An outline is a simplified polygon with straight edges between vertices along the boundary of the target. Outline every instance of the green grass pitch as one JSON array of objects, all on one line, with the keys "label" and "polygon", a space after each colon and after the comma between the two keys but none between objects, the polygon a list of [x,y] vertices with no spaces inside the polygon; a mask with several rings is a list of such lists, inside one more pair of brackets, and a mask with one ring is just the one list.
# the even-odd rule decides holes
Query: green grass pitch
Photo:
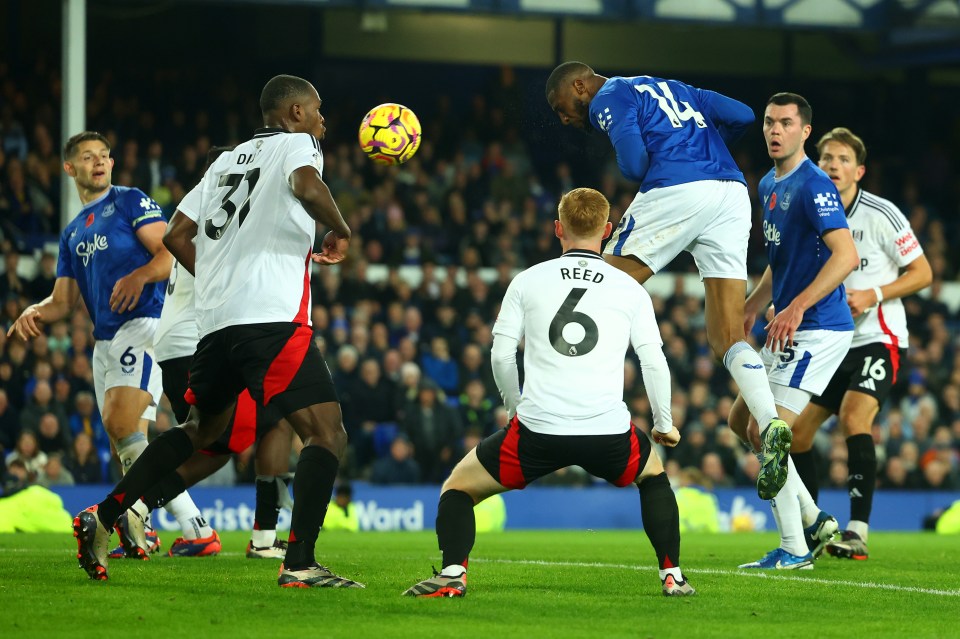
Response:
[{"label": "green grass pitch", "polygon": [[0,637],[136,637],[329,637],[334,638],[463,637],[658,637],[687,639],[697,637],[799,637],[805,639],[875,637],[960,637],[960,539],[919,533],[873,533],[870,538],[871,558],[865,563],[822,557],[811,572],[738,571],[735,565],[758,558],[777,543],[773,534],[685,535],[681,561],[689,580],[700,592],[693,598],[666,599],[661,594],[652,548],[642,531],[522,531],[479,535],[471,560],[467,597],[461,600],[421,600],[399,596],[402,591],[440,566],[434,533],[322,533],[317,557],[336,572],[366,583],[366,590],[281,589],[276,586],[277,563],[244,559],[246,533],[223,534],[223,555],[209,558],[154,558],[148,562],[111,561],[109,582],[91,582],[77,566],[74,539],[67,534],[19,534],[0,537]]}]

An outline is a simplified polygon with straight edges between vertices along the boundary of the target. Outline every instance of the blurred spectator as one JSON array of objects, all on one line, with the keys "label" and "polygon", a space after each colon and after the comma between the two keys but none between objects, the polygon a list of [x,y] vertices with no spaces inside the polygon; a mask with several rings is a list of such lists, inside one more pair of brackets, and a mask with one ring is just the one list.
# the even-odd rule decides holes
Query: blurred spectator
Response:
[{"label": "blurred spectator", "polygon": [[12,462],[18,461],[22,463],[29,474],[31,481],[35,481],[45,466],[48,460],[47,455],[39,449],[36,436],[30,431],[25,431],[20,434],[15,447],[13,451],[6,455],[5,462],[9,468]]},{"label": "blurred spectator", "polygon": [[104,479],[98,452],[94,447],[90,436],[84,432],[79,432],[74,438],[72,451],[64,461],[65,466],[69,470],[77,484],[89,484],[102,483]]},{"label": "blurred spectator", "polygon": [[38,483],[46,487],[57,486],[71,486],[76,484],[75,480],[70,471],[64,467],[61,453],[57,453],[49,456],[43,472],[39,478]]},{"label": "blurred spectator", "polygon": [[50,383],[44,380],[38,380],[34,387],[31,399],[20,413],[21,429],[38,430],[41,418],[44,414],[52,413],[64,429],[68,425],[68,420],[63,406],[54,400]]},{"label": "blurred spectator", "polygon": [[407,436],[401,433],[393,441],[390,446],[390,454],[377,460],[374,464],[370,481],[375,484],[412,484],[421,482],[420,466],[414,458],[414,447]]},{"label": "blurred spectator", "polygon": [[62,428],[54,413],[43,413],[40,419],[39,426],[37,430],[37,442],[40,449],[49,456],[55,454],[66,455],[71,447],[71,438],[64,428]]},{"label": "blurred spectator", "polygon": [[459,410],[462,423],[465,429],[473,429],[485,436],[492,434],[495,430],[494,412],[494,404],[486,395],[485,387],[480,379],[473,379],[465,384],[465,392],[459,397]]},{"label": "blurred spectator", "polygon": [[416,460],[420,467],[423,481],[430,483],[440,483],[447,475],[458,458],[458,446],[463,432],[458,414],[439,398],[439,389],[435,383],[428,379],[421,382],[416,403],[409,409],[401,424],[401,429],[410,439],[414,447]]}]

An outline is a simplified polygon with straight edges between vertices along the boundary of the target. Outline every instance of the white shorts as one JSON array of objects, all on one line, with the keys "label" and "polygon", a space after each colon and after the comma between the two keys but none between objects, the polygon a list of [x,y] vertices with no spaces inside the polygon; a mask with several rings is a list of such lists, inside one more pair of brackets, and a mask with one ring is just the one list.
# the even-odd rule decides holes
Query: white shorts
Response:
[{"label": "white shorts", "polygon": [[746,185],[735,181],[707,180],[654,189],[637,195],[627,209],[605,248],[605,254],[637,257],[655,273],[663,269],[682,251],[686,250],[693,255],[702,278],[747,279],[746,265],[752,210]]},{"label": "white shorts", "polygon": [[92,364],[95,389],[98,406],[103,409],[106,391],[115,387],[135,387],[148,392],[152,397],[152,404],[143,412],[142,419],[155,420],[156,408],[162,393],[162,378],[160,368],[156,364],[153,347],[154,336],[159,322],[159,318],[136,318],[123,324],[117,332],[112,340],[97,340],[95,344]]},{"label": "white shorts", "polygon": [[[775,354],[766,347],[761,348],[760,356],[766,366],[768,378],[775,396],[777,397],[777,386],[800,390],[819,396],[825,389],[849,350],[853,336],[853,331],[808,330],[795,333],[793,347]],[[777,402],[792,411],[793,407]],[[785,397],[792,394],[784,392],[780,394]]]}]

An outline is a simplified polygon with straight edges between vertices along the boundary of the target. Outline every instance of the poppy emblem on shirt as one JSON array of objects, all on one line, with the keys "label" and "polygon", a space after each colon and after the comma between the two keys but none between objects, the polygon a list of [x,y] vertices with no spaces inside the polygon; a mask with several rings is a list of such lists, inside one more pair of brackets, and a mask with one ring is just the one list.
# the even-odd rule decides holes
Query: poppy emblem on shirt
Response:
[{"label": "poppy emblem on shirt", "polygon": [[86,227],[90,227],[94,222],[95,218],[94,213],[90,213],[87,218],[85,224]]},{"label": "poppy emblem on shirt", "polygon": [[777,194],[773,193],[770,198],[769,203],[769,210],[773,211],[776,206],[777,200]]}]

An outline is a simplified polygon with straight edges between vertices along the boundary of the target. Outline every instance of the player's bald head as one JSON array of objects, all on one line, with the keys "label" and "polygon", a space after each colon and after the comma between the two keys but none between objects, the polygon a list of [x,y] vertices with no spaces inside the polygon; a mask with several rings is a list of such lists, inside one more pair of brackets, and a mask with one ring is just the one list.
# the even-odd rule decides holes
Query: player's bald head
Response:
[{"label": "player's bald head", "polygon": [[548,101],[557,90],[572,83],[576,79],[584,79],[595,75],[594,70],[586,64],[576,61],[568,61],[556,67],[552,72],[547,80],[545,93]]},{"label": "player's bald head", "polygon": [[300,77],[289,75],[277,75],[267,82],[262,91],[260,98],[260,105],[261,111],[264,116],[285,108],[290,104],[299,101],[315,92],[313,85],[308,81]]}]

